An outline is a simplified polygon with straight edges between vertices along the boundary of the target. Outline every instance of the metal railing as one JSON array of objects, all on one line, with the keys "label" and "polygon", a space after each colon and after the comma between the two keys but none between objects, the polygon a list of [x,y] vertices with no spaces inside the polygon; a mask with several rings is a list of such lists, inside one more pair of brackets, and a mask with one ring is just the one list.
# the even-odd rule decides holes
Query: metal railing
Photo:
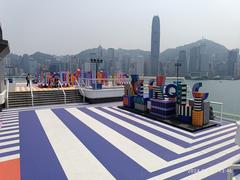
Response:
[{"label": "metal railing", "polygon": [[29,87],[30,85],[31,98],[32,102],[32,106],[34,106],[34,99],[32,87],[32,81],[30,79],[30,83]]},{"label": "metal railing", "polygon": [[[63,92],[64,98],[64,102],[66,105],[66,94],[64,90],[61,82],[59,80],[58,82],[61,87],[62,92]],[[58,88],[59,88],[59,87],[58,86]]]},{"label": "metal railing", "polygon": [[10,80],[6,79],[6,107],[9,108],[9,81]]},{"label": "metal railing", "polygon": [[80,82],[83,82],[84,86],[86,89],[91,88],[92,88],[92,85],[97,83],[100,82],[101,82],[103,86],[101,86],[105,89],[106,88],[117,88],[122,87],[123,89],[123,85],[130,82],[130,79],[128,78],[97,78],[99,79],[93,78],[79,78]]},{"label": "metal railing", "polygon": [[82,88],[77,80],[75,80],[76,83],[80,94],[81,94],[83,98],[83,102],[85,102],[85,93],[83,88]]}]

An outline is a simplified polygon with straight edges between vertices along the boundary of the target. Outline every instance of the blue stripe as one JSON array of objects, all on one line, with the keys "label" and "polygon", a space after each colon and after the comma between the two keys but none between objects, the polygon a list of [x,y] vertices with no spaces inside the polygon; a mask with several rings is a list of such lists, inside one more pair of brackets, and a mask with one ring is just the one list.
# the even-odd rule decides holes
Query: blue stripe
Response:
[{"label": "blue stripe", "polygon": [[2,153],[0,153],[0,157],[3,157],[16,154],[19,154],[19,150],[15,150],[17,151],[13,151]]},{"label": "blue stripe", "polygon": [[14,140],[19,140],[19,137],[14,137],[16,138],[12,138],[0,140],[0,143]]},{"label": "blue stripe", "polygon": [[0,150],[3,149],[13,147],[19,146],[19,143],[13,143],[15,144],[10,144],[2,146],[0,146]]},{"label": "blue stripe", "polygon": [[[215,165],[224,161],[234,156],[239,154],[240,152],[240,150],[235,150],[237,151],[234,151],[219,158],[209,162],[209,163],[204,164],[198,167],[196,167],[196,169],[203,170]],[[191,175],[190,173],[189,175],[189,171],[186,171],[173,177],[172,178],[177,180],[178,179],[182,179],[184,177]],[[221,173],[222,175],[219,180],[226,180],[227,178],[227,174],[225,173]],[[210,179],[214,180],[215,179],[209,178],[206,179]]]},{"label": "blue stripe", "polygon": [[11,133],[0,135],[0,137],[6,137],[7,136],[19,134],[19,132],[14,132],[16,133]]},{"label": "blue stripe", "polygon": [[5,129],[0,129],[0,133],[3,132],[11,131],[15,130],[19,130],[19,128],[12,128],[14,129],[10,129],[4,130]]},{"label": "blue stripe", "polygon": [[[140,166],[135,162],[103,138],[94,131],[65,110],[63,109],[55,109],[51,111],[53,111],[73,133],[88,149],[106,168],[115,178],[120,179],[141,179],[149,173],[145,169]],[[84,113],[85,108],[82,109]]]},{"label": "blue stripe", "polygon": [[34,111],[30,111],[26,112],[22,112],[19,114],[20,120],[20,143],[21,165],[21,179],[28,180],[37,179],[59,179],[57,180],[67,179],[67,178],[59,162],[49,141],[41,125],[37,116]]},{"label": "blue stripe", "polygon": [[4,122],[1,124],[7,125],[5,124],[18,123],[20,122],[18,120],[14,120],[17,122]]},{"label": "blue stripe", "polygon": [[[203,137],[204,137],[211,134],[225,130],[233,127],[237,125],[233,123],[232,122],[232,126],[226,127],[227,128],[218,129],[215,127],[219,127],[220,126],[215,126],[211,128],[216,128],[216,130],[202,135],[196,136],[198,137],[194,137],[192,136],[187,134],[180,131],[175,130],[169,127],[165,126],[162,125],[148,120],[141,117],[137,116],[134,114],[123,110],[118,108],[119,109],[117,109],[110,107],[112,109],[129,115],[133,117],[135,117],[139,119],[139,120],[146,121],[150,123],[163,128],[171,131],[182,135],[189,138],[193,139],[197,139]],[[193,134],[198,134],[196,133],[202,132],[206,130],[209,130],[209,128],[207,129],[205,129]],[[230,123],[226,123],[224,124],[228,124]]]},{"label": "blue stripe", "polygon": [[[14,127],[19,125],[20,124],[15,124],[13,125],[9,125],[2,127],[3,128]],[[1,129],[2,128],[0,128],[0,129]]]},{"label": "blue stripe", "polygon": [[127,129],[119,125],[114,122],[109,120],[103,116],[100,115],[90,110],[85,108],[81,108],[81,110],[95,119],[106,125],[112,129],[113,129],[124,136],[138,144],[151,152],[159,156],[163,159],[168,161],[177,158],[178,155],[175,153],[162,146],[160,146],[157,144],[149,140],[144,137],[139,135],[134,132]]},{"label": "blue stripe", "polygon": [[168,141],[172,142],[181,146],[185,148],[190,146],[191,144],[181,140],[174,137],[161,132],[157,130],[151,128],[139,123],[125,117],[121,115],[119,115],[110,111],[107,110],[100,107],[98,109],[113,116],[122,120],[123,121],[133,125],[153,134],[159,137],[166,139]]},{"label": "blue stripe", "polygon": [[[164,168],[153,173],[152,172],[152,176],[154,176],[165,173],[169,171],[171,171],[181,167],[195,162],[200,160],[211,156],[217,153],[222,152],[222,151],[232,147],[235,146],[235,143],[232,143],[228,145],[218,149],[210,152],[206,154],[199,156],[196,157],[182,162],[168,167]],[[179,179],[181,179],[180,177]]]}]

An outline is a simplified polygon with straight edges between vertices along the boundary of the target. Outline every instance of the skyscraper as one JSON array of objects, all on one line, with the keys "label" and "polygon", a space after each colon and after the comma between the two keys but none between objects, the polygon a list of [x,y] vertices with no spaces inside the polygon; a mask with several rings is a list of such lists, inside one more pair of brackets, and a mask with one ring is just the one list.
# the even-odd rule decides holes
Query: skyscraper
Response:
[{"label": "skyscraper", "polygon": [[199,46],[192,47],[190,50],[190,54],[189,69],[190,76],[193,78],[208,78],[209,66],[209,58],[206,52],[206,46],[203,41]]},{"label": "skyscraper", "polygon": [[182,64],[181,65],[179,68],[179,76],[184,77],[188,76],[187,75],[187,59],[186,50],[181,50],[180,52],[179,50],[178,63]]},{"label": "skyscraper", "polygon": [[239,53],[239,49],[232,49],[234,50],[230,50],[228,53],[228,59],[227,63],[228,73],[227,72],[228,76],[230,76],[234,78],[235,78],[237,74],[236,70],[237,72],[236,66],[237,68],[237,64]]},{"label": "skyscraper", "polygon": [[152,25],[151,42],[151,70],[150,75],[156,76],[159,72],[159,68],[160,64],[159,62],[160,46],[160,21],[158,16],[154,16],[152,21]]}]

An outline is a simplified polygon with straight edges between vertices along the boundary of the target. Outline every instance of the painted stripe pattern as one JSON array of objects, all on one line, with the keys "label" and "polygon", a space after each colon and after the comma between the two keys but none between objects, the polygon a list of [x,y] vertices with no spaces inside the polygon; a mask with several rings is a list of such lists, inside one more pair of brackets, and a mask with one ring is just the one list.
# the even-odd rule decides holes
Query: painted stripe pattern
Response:
[{"label": "painted stripe pattern", "polygon": [[[51,174],[54,179],[164,179],[213,179],[218,175],[219,179],[226,179],[226,173],[222,172],[235,161],[240,159],[240,148],[234,142],[234,138],[236,131],[236,125],[233,123],[228,123],[199,132],[195,133],[190,133],[162,123],[113,107],[71,107],[67,108],[47,109],[20,112],[20,126],[21,156],[23,156],[21,167],[21,172],[26,179],[37,176],[41,179],[47,178],[47,174]],[[33,166],[33,162],[39,162],[40,160],[44,165],[32,168],[30,173],[28,167]],[[27,138],[30,134],[42,143],[36,143],[34,139]],[[13,133],[10,137],[12,142],[17,142]],[[33,156],[27,155],[31,149],[31,154],[40,154]],[[42,149],[43,156],[37,149]],[[3,146],[9,146],[6,142]],[[47,164],[51,162],[51,167]]]},{"label": "painted stripe pattern", "polygon": [[4,112],[0,112],[0,163],[6,161],[19,158],[19,125],[18,112],[10,112],[2,111]]}]

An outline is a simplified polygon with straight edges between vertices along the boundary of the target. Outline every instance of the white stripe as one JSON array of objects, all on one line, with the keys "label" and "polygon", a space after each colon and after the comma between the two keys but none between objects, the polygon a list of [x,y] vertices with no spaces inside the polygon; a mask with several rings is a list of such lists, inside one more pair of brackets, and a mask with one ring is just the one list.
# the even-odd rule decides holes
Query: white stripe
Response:
[{"label": "white stripe", "polygon": [[19,150],[19,146],[13,146],[15,147],[3,148],[5,149],[0,149],[0,153],[5,153]]},{"label": "white stripe", "polygon": [[231,140],[229,140],[220,144],[218,144],[214,146],[202,150],[186,156],[181,157],[177,159],[175,159],[166,163],[161,166],[161,169],[177,164],[197,157],[208,153],[212,151],[216,150],[220,148],[228,145],[235,142],[235,140],[233,139]]},{"label": "white stripe", "polygon": [[11,118],[7,117],[4,117],[0,118],[0,122],[1,121],[3,120],[4,121],[7,120],[5,121],[12,120],[17,120],[19,118],[17,117],[9,117]]},{"label": "white stripe", "polygon": [[18,118],[18,114],[14,115],[4,115],[0,118],[9,119],[14,118]]},{"label": "white stripe", "polygon": [[10,121],[6,121],[0,122],[1,123],[3,124],[1,125],[11,125],[15,123],[19,124],[19,120],[14,120]]},{"label": "white stripe", "polygon": [[176,152],[174,153],[180,154],[184,152],[185,152],[185,148],[162,138],[153,134],[149,133],[149,132],[144,130],[124,121],[109,114],[92,107],[90,107],[89,110],[90,110],[100,115],[101,115],[109,120],[114,122],[135,133],[157,144],[166,148],[171,151]]},{"label": "white stripe", "polygon": [[[15,127],[18,126],[20,124],[17,122],[18,123],[2,124],[2,126],[1,127],[6,127],[6,126],[14,126]],[[15,126],[14,125],[15,125]]]},{"label": "white stripe", "polygon": [[[134,115],[134,116],[142,118],[155,123],[175,130],[191,136],[193,137],[197,137],[205,134],[219,130],[225,128],[233,126],[237,126],[236,125],[235,123],[231,123],[217,127],[209,129],[210,130],[206,130],[202,132],[196,133],[191,133],[181,129],[174,127],[158,121],[155,121],[149,118],[147,118],[143,116],[131,113],[125,110],[120,109],[120,112],[121,111],[125,111],[126,112]],[[112,108],[117,109],[119,110],[119,109],[120,108],[114,107]]]},{"label": "white stripe", "polygon": [[[197,173],[191,175],[184,178],[184,180],[186,180],[193,179],[191,180],[198,179],[203,179],[214,174],[218,172],[220,172],[225,169],[231,166],[232,164],[240,159],[240,154],[236,155],[226,160],[215,165],[201,171]],[[226,170],[225,173],[227,173]]]},{"label": "white stripe", "polygon": [[11,140],[13,141],[8,141],[2,142],[0,143],[0,147],[3,146],[13,144],[19,143],[19,140]]},{"label": "white stripe", "polygon": [[15,155],[3,156],[5,157],[0,157],[0,162],[2,162],[11,160],[20,158],[20,155],[18,154],[13,154]]},{"label": "white stripe", "polygon": [[18,111],[14,111],[10,110],[12,111],[8,110],[7,111],[3,111],[2,114],[4,116],[17,116],[19,112]]},{"label": "white stripe", "polygon": [[2,140],[14,138],[18,138],[20,136],[17,134],[13,135],[12,135],[0,137],[0,140]]},{"label": "white stripe", "polygon": [[103,109],[105,109],[109,111],[117,114],[127,118],[131,120],[139,123],[144,125],[161,132],[171,136],[175,138],[179,139],[188,143],[193,143],[201,141],[205,139],[220,135],[221,134],[231,131],[235,130],[236,128],[236,126],[225,130],[210,134],[206,136],[196,139],[192,139],[187,137],[174,132],[168,130],[152,124],[147,122],[142,121],[137,118],[134,117],[120,112],[107,107],[103,107]]},{"label": "white stripe", "polygon": [[19,126],[16,126],[12,127],[4,127],[0,128],[0,132],[3,130],[9,130],[19,128]]},{"label": "white stripe", "polygon": [[208,141],[206,141],[202,143],[196,145],[188,148],[186,148],[186,152],[194,150],[205,146],[213,143],[227,138],[230,137],[234,136],[236,133],[237,132],[233,132],[228,134],[227,134],[223,136],[220,136],[216,138],[212,139]]},{"label": "white stripe", "polygon": [[0,135],[3,135],[13,133],[19,133],[19,132],[18,128],[17,130],[8,131],[2,132],[0,132]]},{"label": "white stripe", "polygon": [[142,147],[124,136],[105,125],[96,120],[90,116],[86,114],[75,108],[68,108],[70,109],[66,109],[66,110],[81,121],[109,142],[133,160],[148,171],[152,172],[160,168],[162,163],[163,163],[167,162],[156,155]]},{"label": "white stripe", "polygon": [[68,128],[64,124],[51,110],[36,110],[36,113],[54,150],[61,164],[68,179],[80,179],[78,178],[87,179],[115,179],[105,168],[94,156]]},{"label": "white stripe", "polygon": [[103,108],[109,111],[117,114],[127,118],[130,120],[137,122],[151,128],[166,134],[171,136],[182,140],[186,142],[191,143],[195,141],[193,140],[192,139],[185,136],[179,134],[160,127],[152,124],[148,122],[139,120],[138,118],[128,115],[112,109],[110,108],[105,107]]},{"label": "white stripe", "polygon": [[184,148],[175,144],[164,139],[154,135],[137,127],[123,121],[102,111],[96,109],[91,107],[89,109],[101,115],[102,115],[112,121],[119,124],[128,129],[160,145],[178,154],[179,154],[194,150],[210,144],[221,140],[235,135],[236,132],[231,133],[223,136],[219,136],[216,138],[198,144],[187,148]]},{"label": "white stripe", "polygon": [[181,173],[202,165],[214,160],[220,158],[225,155],[234,151],[238,150],[239,148],[238,146],[234,146],[232,147],[220,152],[213,155],[194,162],[178,168],[171,171],[169,171],[163,174],[156,176],[150,179],[155,179],[157,180],[162,179],[166,179]]}]

